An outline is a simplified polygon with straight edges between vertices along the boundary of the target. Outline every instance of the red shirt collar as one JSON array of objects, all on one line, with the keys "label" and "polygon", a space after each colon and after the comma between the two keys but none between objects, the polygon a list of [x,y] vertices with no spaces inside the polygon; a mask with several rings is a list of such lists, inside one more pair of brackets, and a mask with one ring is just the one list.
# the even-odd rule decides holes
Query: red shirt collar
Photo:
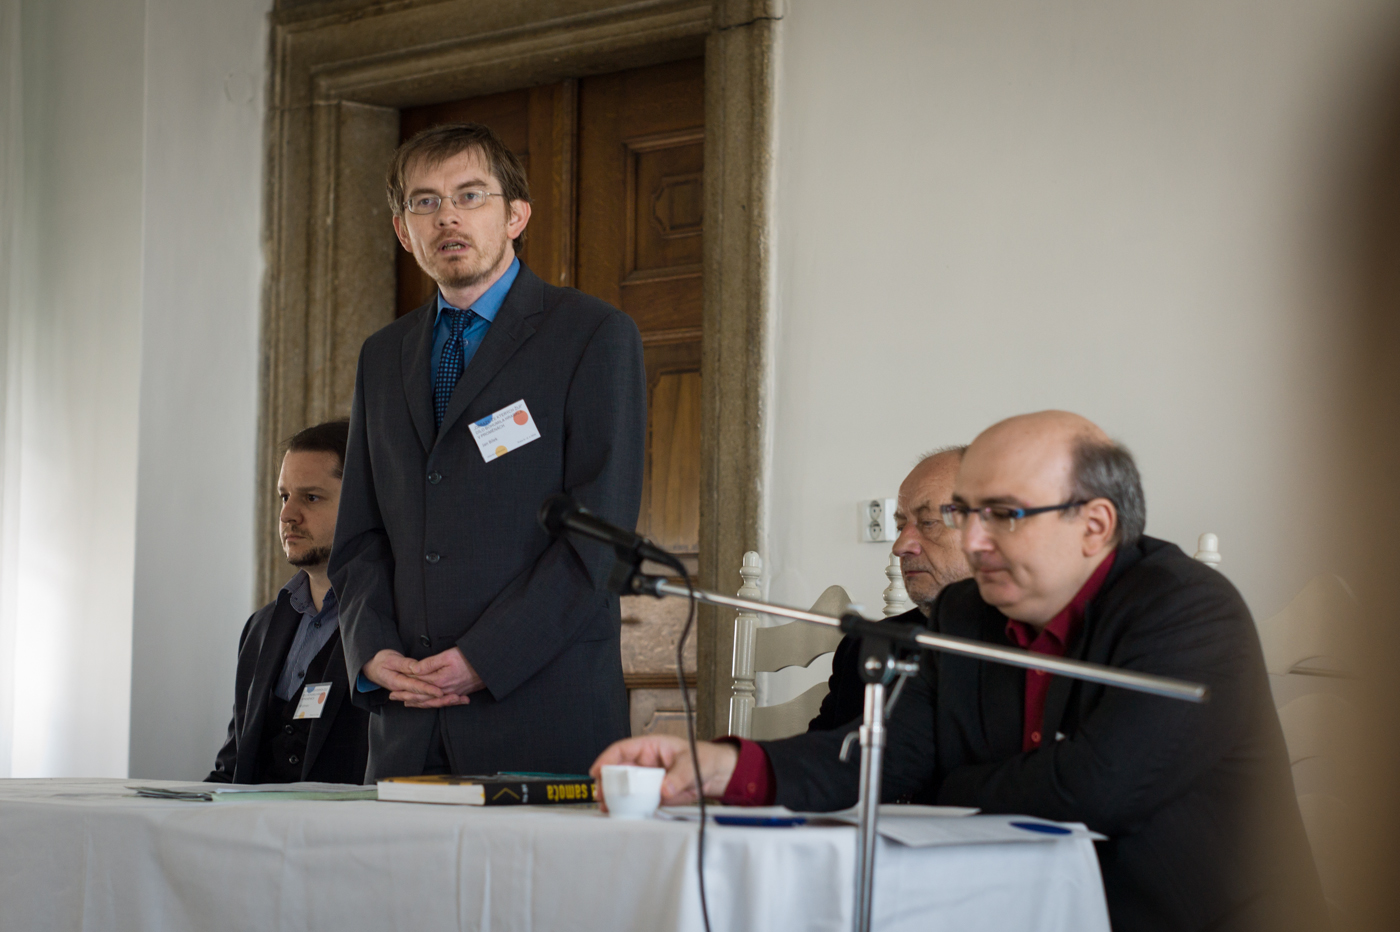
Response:
[{"label": "red shirt collar", "polygon": [[1058,655],[1063,656],[1071,641],[1081,626],[1088,605],[1099,592],[1116,559],[1116,548],[1098,566],[1071,601],[1040,631],[1028,623],[1008,619],[1006,630],[1008,637],[1024,650],[1041,638],[1051,638],[1059,648]]}]

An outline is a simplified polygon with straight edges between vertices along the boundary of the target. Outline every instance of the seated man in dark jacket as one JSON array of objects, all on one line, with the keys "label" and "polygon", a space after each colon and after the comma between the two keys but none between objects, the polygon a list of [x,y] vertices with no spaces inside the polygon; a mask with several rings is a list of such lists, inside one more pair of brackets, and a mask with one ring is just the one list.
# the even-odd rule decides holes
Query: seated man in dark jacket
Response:
[{"label": "seated man in dark jacket", "polygon": [[[890,719],[882,795],[1086,823],[1108,838],[1097,846],[1111,921],[1116,930],[1245,930],[1318,928],[1325,922],[1322,897],[1295,799],[1287,756],[1254,624],[1240,596],[1226,578],[1165,542],[1143,536],[1145,508],[1139,476],[1129,453],[1087,420],[1064,412],[1046,412],[1006,420],[981,434],[965,453],[946,518],[960,533],[974,579],[947,586],[934,606],[929,625],[941,633],[1207,684],[1211,700],[1194,704],[946,654],[925,654],[921,675],[911,679]],[[850,727],[758,744],[730,739],[699,746],[703,791],[730,804],[780,803],[795,810],[832,810],[854,804],[858,790],[858,760],[841,763],[837,752]],[[615,743],[596,762],[667,766],[662,804],[693,802],[697,786],[685,742],[659,735]]]},{"label": "seated man in dark jacket", "polygon": [[[895,517],[899,533],[891,552],[900,557],[903,582],[916,608],[888,620],[897,622],[924,624],[939,593],[947,585],[969,577],[971,573],[960,547],[959,532],[943,523],[939,507],[951,501],[955,478],[965,447],[957,446],[934,451],[922,457],[899,487]],[[860,640],[849,636],[843,638],[834,654],[828,692],[808,730],[831,730],[844,725],[863,714],[864,686],[858,668]]]},{"label": "seated man in dark jacket", "polygon": [[281,502],[280,537],[289,562],[300,569],[272,602],[250,616],[240,639],[233,712],[225,744],[219,752],[207,782],[278,783],[305,781],[362,784],[368,753],[368,713],[350,703],[346,665],[339,632],[337,602],[326,572],[335,527],[349,422],[342,420],[317,425],[297,433],[288,443],[278,483]]}]

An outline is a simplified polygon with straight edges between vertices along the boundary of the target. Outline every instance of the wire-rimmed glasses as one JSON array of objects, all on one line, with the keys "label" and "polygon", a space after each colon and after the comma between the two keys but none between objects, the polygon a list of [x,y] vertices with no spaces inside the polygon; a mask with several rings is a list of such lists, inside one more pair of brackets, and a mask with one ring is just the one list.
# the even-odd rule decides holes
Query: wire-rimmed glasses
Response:
[{"label": "wire-rimmed glasses", "polygon": [[420,215],[430,215],[436,213],[444,201],[449,201],[453,206],[463,210],[474,210],[486,204],[490,197],[505,197],[501,193],[473,190],[469,190],[446,197],[435,195],[420,195],[407,199],[404,203],[404,207],[408,212]]}]

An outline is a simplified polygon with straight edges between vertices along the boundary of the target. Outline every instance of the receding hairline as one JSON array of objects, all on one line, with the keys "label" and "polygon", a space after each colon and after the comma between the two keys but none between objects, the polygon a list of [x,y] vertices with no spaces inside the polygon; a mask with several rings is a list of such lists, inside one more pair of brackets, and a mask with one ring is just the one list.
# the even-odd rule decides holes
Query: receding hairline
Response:
[{"label": "receding hairline", "polygon": [[938,457],[949,455],[954,455],[960,461],[970,445],[964,444],[949,445],[936,448],[919,455],[912,466],[916,468]]}]

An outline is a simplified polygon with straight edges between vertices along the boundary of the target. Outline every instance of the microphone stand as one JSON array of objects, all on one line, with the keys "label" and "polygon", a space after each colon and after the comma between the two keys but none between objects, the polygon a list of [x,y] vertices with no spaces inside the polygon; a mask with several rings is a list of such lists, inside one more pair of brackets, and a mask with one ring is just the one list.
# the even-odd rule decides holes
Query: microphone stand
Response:
[{"label": "microphone stand", "polygon": [[[609,587],[620,594],[689,597],[708,604],[839,628],[843,633],[862,638],[860,672],[865,685],[863,722],[857,733],[848,734],[841,749],[841,761],[847,760],[852,740],[858,736],[861,750],[858,814],[858,844],[853,923],[853,932],[870,932],[873,902],[873,885],[883,758],[887,737],[885,721],[909,676],[918,673],[922,651],[937,651],[1051,673],[1175,699],[1199,703],[1209,698],[1207,686],[1165,677],[1122,670],[1096,664],[1053,657],[954,636],[933,633],[918,625],[889,622],[872,622],[851,611],[838,618],[775,604],[718,594],[673,583],[665,577],[641,573],[642,558],[635,547],[616,546],[617,558]],[[892,682],[894,686],[887,698],[886,691]],[[703,776],[697,772],[696,779],[703,784]]]}]

